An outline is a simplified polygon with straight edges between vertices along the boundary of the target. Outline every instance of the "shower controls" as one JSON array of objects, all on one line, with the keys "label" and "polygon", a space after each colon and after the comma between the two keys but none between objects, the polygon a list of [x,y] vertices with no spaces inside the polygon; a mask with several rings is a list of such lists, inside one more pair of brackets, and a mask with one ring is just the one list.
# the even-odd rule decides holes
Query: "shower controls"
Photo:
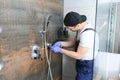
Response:
[{"label": "shower controls", "polygon": [[35,44],[32,46],[32,50],[31,57],[33,60],[37,59],[41,59],[40,48],[37,44]]},{"label": "shower controls", "polygon": [[52,44],[51,43],[47,43],[47,47],[50,47]]}]

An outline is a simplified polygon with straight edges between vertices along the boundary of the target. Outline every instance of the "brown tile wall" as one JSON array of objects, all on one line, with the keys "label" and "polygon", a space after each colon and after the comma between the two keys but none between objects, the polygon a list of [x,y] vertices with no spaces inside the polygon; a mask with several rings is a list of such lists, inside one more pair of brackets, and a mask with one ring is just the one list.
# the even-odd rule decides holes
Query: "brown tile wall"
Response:
[{"label": "brown tile wall", "polygon": [[[46,18],[48,14],[52,15],[49,25],[47,33],[47,42],[51,43],[55,41],[57,39],[57,35],[56,35],[58,27],[60,27],[64,24],[62,23],[63,17],[63,0],[0,0],[0,60],[4,62],[4,67],[1,71],[0,69],[0,80],[47,80],[48,64],[47,66],[46,56],[43,48],[42,37],[40,33],[38,32],[41,31],[43,29],[44,23],[44,18]],[[62,68],[61,70],[62,63],[61,59],[62,59],[61,55],[57,54],[51,54],[51,66],[54,79],[55,80],[61,80],[61,74]],[[31,46],[36,43],[41,47],[41,53],[43,60],[32,60],[30,55],[32,50]]]}]

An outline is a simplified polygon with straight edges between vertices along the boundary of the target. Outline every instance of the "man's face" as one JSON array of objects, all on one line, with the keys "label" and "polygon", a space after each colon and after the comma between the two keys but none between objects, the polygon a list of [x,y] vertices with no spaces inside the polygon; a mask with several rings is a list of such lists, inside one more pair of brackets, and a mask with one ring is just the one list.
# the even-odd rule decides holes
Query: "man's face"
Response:
[{"label": "man's face", "polygon": [[77,26],[67,26],[68,29],[74,32],[79,30],[80,28],[80,24],[75,25]]},{"label": "man's face", "polygon": [[71,26],[73,27],[67,27],[68,29],[74,32],[76,31],[75,27]]}]

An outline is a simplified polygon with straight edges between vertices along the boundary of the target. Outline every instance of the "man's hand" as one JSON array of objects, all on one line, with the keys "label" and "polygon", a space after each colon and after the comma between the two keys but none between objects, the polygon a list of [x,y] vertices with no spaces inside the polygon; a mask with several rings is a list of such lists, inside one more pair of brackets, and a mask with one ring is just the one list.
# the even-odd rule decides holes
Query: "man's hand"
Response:
[{"label": "man's hand", "polygon": [[61,48],[58,46],[52,46],[51,45],[50,50],[55,53],[60,53],[62,49],[63,48]]},{"label": "man's hand", "polygon": [[55,46],[56,46],[60,47],[62,44],[62,42],[60,41],[57,42],[52,45]]}]

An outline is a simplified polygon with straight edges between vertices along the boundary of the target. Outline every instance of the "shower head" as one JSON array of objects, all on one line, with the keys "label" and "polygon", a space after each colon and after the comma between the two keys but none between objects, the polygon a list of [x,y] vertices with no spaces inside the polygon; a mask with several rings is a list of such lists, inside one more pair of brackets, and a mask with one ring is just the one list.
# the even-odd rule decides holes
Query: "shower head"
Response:
[{"label": "shower head", "polygon": [[50,15],[48,15],[46,19],[46,25],[48,28],[48,25],[52,16]]},{"label": "shower head", "polygon": [[47,16],[44,21],[43,31],[47,31],[46,30],[48,27],[50,20],[52,16],[51,15],[47,15]]}]

